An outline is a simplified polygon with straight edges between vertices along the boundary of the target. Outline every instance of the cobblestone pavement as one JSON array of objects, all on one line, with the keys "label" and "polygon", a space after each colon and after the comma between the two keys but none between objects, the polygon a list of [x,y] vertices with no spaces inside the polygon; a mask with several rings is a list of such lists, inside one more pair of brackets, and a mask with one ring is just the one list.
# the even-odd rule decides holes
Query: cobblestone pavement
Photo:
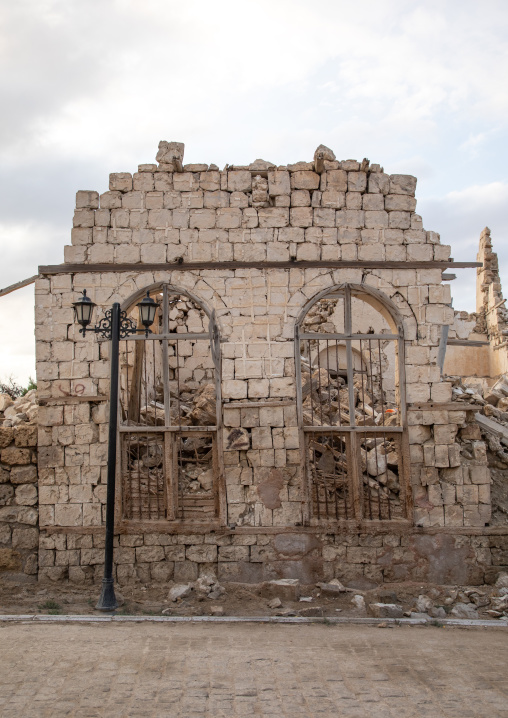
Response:
[{"label": "cobblestone pavement", "polygon": [[326,718],[405,718],[411,716],[438,718],[495,718],[508,715],[507,646],[508,631],[502,629],[472,630],[431,627],[398,627],[389,629],[352,625],[185,624],[145,623],[141,624],[48,624],[42,625],[0,624],[0,716],[20,718],[73,716],[77,718],[138,716],[144,718],[234,718],[244,716]]}]

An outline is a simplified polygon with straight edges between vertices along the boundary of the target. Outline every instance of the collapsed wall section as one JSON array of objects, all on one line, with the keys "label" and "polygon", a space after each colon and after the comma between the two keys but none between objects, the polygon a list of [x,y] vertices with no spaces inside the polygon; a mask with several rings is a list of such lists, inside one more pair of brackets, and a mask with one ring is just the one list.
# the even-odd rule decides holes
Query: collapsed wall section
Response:
[{"label": "collapsed wall section", "polygon": [[[40,576],[87,581],[97,578],[102,559],[109,383],[108,344],[77,333],[71,305],[83,288],[101,308],[117,301],[129,312],[142,291],[179,296],[182,305],[195,300],[214,318],[219,343],[212,351],[219,383],[213,388],[218,423],[206,425],[216,442],[217,511],[204,522],[178,514],[181,475],[187,471],[187,489],[206,493],[199,469],[189,475],[189,451],[196,450],[195,466],[204,460],[202,446],[185,444],[187,463],[184,468],[178,449],[193,431],[205,432],[192,398],[211,370],[196,353],[188,321],[178,324],[178,305],[165,330],[163,308],[157,330],[162,353],[137,365],[133,353],[122,368],[127,393],[133,377],[147,393],[143,404],[127,397],[123,434],[143,434],[140,417],[153,417],[151,437],[125,449],[132,484],[126,494],[124,468],[118,469],[116,574],[124,580],[148,576],[153,580],[179,579],[212,565],[229,576],[284,575],[298,570],[313,576],[372,571],[390,581],[405,539],[414,547],[418,531],[481,529],[490,519],[489,478],[481,440],[476,443],[470,460],[464,461],[457,438],[470,424],[467,409],[453,407],[451,382],[441,381],[437,357],[442,329],[453,321],[449,289],[440,276],[450,252],[436,233],[425,231],[416,209],[415,177],[385,174],[380,166],[351,160],[339,162],[323,147],[312,162],[277,167],[261,160],[241,168],[183,164],[183,145],[161,142],[157,165],[141,165],[137,174],[113,173],[107,193],[78,192],[71,246],[65,249],[66,264],[36,281],[37,374],[41,405],[39,416],[39,464],[41,545],[45,563]],[[313,297],[346,297],[363,289],[379,315],[388,308],[393,326],[369,321],[351,334],[336,312],[320,325],[318,338],[309,333],[310,350],[302,353],[297,321]],[[385,389],[360,390],[386,369],[403,394],[389,406],[393,420],[387,421]],[[365,497],[375,497],[378,506],[398,490],[402,485],[405,503],[397,513],[367,514]],[[428,539],[423,556],[404,571],[411,578],[428,575],[436,546],[459,546]],[[316,481],[319,507],[348,490],[348,514],[316,515]],[[138,507],[141,496],[149,498],[161,479],[160,503],[153,515]],[[319,421],[306,422],[306,393],[319,407]],[[369,362],[363,347],[379,343],[379,364]],[[386,347],[397,344],[398,380]],[[137,523],[124,508],[135,490]],[[393,551],[382,551],[384,530],[393,535]],[[332,340],[338,349],[333,369],[326,344]],[[198,312],[194,317],[200,336],[208,330]],[[353,438],[362,420],[369,439]],[[173,387],[176,368],[186,387]],[[474,563],[473,538],[466,559]],[[297,262],[324,262],[325,266],[305,266]],[[339,262],[360,262],[358,266],[333,266]],[[173,373],[163,374],[164,357]],[[298,537],[284,545],[284,534]]]}]

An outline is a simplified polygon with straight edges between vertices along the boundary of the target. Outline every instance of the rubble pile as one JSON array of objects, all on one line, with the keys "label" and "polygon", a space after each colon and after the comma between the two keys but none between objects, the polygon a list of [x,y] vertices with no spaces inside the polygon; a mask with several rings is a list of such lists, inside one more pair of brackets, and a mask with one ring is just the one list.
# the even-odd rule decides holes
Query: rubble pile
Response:
[{"label": "rubble pile", "polygon": [[[350,424],[349,399],[349,390],[345,379],[340,376],[332,377],[330,372],[322,368],[311,371],[304,368],[302,393],[304,426],[337,426]],[[360,458],[364,485],[369,488],[371,498],[397,501],[400,489],[399,474],[400,459],[398,445],[395,439],[384,436],[370,437],[366,434],[360,441]],[[314,457],[314,481],[321,482],[329,478],[333,484],[335,479],[347,472],[346,443],[345,437],[316,434],[309,445]],[[355,377],[353,394],[356,426],[386,426],[389,433],[389,426],[397,426],[399,423],[397,410],[385,402],[381,391],[369,393],[365,392],[365,378]]]},{"label": "rubble pile", "polygon": [[477,409],[475,413],[476,423],[469,426],[467,432],[461,431],[458,438],[461,448],[461,454],[464,459],[470,459],[474,452],[474,442],[482,440],[486,443],[488,464],[491,475],[492,518],[489,525],[500,525],[508,523],[508,375],[503,375],[490,387],[481,380],[464,380],[458,377],[452,377],[453,381],[452,396],[457,403],[474,403]]},{"label": "rubble pile", "polygon": [[13,427],[23,423],[32,423],[37,421],[38,410],[37,389],[32,389],[22,396],[13,400],[8,393],[0,394],[0,425],[4,427]]},{"label": "rubble pile", "polygon": [[[193,382],[180,384],[180,392],[170,389],[170,413],[173,425],[183,426],[212,426],[217,424],[216,407],[216,393],[215,386],[211,384],[205,384],[197,388]],[[162,387],[157,387],[157,394],[156,399],[141,407],[140,412],[140,422],[136,425],[159,426],[165,426],[165,418]],[[131,420],[130,424],[137,424]]]}]

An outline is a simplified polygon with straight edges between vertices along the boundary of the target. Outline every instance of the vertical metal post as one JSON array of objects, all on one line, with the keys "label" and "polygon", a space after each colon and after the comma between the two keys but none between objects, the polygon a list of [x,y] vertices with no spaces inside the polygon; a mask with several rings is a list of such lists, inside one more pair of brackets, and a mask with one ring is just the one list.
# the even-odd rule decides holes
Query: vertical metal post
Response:
[{"label": "vertical metal post", "polygon": [[120,303],[114,303],[112,307],[111,318],[110,372],[111,376],[110,391],[110,406],[108,448],[107,477],[106,533],[105,538],[105,553],[104,574],[101,594],[95,609],[103,611],[114,611],[118,606],[114,591],[113,564],[114,521],[115,503],[115,490],[117,443],[118,386],[119,360],[120,318]]}]

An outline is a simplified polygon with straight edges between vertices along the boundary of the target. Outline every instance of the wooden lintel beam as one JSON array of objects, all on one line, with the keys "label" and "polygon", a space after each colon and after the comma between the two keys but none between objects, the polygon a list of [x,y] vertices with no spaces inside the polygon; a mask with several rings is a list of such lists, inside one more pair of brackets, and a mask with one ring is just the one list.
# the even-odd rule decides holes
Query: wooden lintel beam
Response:
[{"label": "wooden lintel beam", "polygon": [[38,276],[39,275],[35,275],[31,277],[13,284],[3,289],[0,289],[0,297],[7,295],[12,292],[34,283]]},{"label": "wooden lintel beam", "polygon": [[107,272],[187,271],[253,269],[306,269],[313,268],[336,269],[346,268],[369,269],[426,269],[469,268],[482,267],[482,262],[426,261],[284,261],[244,262],[240,261],[208,262],[156,263],[116,263],[41,265],[38,272],[42,275]]}]

